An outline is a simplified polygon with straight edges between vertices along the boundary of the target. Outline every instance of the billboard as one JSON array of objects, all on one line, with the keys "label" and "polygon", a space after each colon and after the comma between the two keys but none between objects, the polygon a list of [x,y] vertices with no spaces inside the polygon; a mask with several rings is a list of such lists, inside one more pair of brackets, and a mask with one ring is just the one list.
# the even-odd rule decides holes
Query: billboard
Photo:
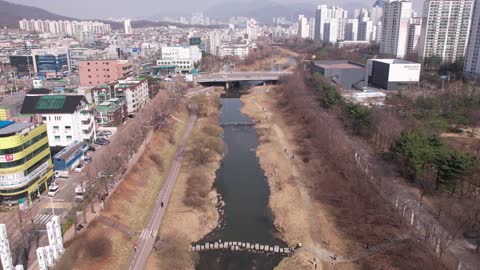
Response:
[{"label": "billboard", "polygon": [[404,63],[400,64],[390,64],[388,80],[390,82],[418,82],[420,78],[421,64],[411,63],[406,64],[408,63],[402,64]]}]

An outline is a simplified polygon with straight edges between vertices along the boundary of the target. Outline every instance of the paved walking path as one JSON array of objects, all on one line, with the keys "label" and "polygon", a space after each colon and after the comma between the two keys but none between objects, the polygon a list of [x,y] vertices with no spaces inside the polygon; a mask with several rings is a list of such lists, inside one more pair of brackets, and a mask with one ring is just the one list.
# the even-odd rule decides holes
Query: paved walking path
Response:
[{"label": "paved walking path", "polygon": [[157,198],[154,206],[142,233],[138,241],[133,254],[130,258],[128,264],[128,269],[131,270],[137,269],[139,270],[144,268],[152,249],[159,229],[162,221],[177,178],[184,158],[184,152],[187,140],[192,130],[194,124],[196,120],[196,116],[192,115],[187,127],[184,132],[183,136],[177,150],[174,162],[170,168],[168,175],[160,192]]},{"label": "paved walking path", "polygon": [[129,227],[123,224],[108,217],[101,215],[96,220],[101,223],[112,228],[117,230],[122,233],[128,238],[130,239],[133,237],[134,233]]}]

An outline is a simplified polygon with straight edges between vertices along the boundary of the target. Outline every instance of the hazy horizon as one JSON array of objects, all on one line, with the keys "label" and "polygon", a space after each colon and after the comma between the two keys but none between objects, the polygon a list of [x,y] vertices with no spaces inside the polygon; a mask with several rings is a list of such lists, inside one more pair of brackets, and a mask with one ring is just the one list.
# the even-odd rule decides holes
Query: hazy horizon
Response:
[{"label": "hazy horizon", "polygon": [[[171,0],[137,0],[134,2],[123,0],[84,0],[80,1],[64,0],[5,0],[13,3],[27,5],[42,8],[56,14],[82,19],[101,19],[126,17],[134,19],[145,19],[160,14],[167,16],[176,17],[182,15],[187,15],[197,11],[202,12],[207,11],[210,7],[227,2],[236,3],[251,3],[253,0],[212,0],[204,1],[184,0],[181,5],[171,5]],[[290,4],[294,5],[299,3],[306,4],[312,3],[312,14],[316,4],[335,4],[341,6],[338,1],[332,0],[313,1],[297,0],[258,0],[254,3],[274,2],[286,5]],[[357,2],[370,7],[376,0],[349,0],[348,3]],[[423,0],[413,0],[415,11],[420,12]]]}]

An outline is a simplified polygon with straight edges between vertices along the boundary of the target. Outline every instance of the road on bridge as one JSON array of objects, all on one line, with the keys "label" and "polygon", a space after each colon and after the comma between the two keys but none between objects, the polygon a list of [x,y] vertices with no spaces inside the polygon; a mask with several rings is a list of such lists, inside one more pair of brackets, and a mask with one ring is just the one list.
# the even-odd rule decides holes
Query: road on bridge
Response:
[{"label": "road on bridge", "polygon": [[196,82],[199,83],[225,82],[238,81],[275,81],[279,80],[279,78],[283,76],[287,76],[293,74],[290,72],[266,72],[260,71],[262,72],[230,72],[208,73],[201,73],[196,76]]},{"label": "road on bridge", "polygon": [[177,150],[176,155],[167,177],[157,198],[154,206],[146,224],[137,242],[136,249],[130,258],[128,264],[128,270],[144,269],[146,263],[153,247],[159,229],[162,221],[177,178],[184,158],[184,152],[187,140],[191,132],[196,119],[196,115],[191,115],[190,120],[185,130]]}]

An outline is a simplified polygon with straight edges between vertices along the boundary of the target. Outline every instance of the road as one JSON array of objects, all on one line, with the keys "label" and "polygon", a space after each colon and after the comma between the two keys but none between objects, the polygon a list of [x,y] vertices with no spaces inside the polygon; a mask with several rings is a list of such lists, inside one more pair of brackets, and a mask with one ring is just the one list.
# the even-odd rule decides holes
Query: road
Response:
[{"label": "road", "polygon": [[136,249],[130,258],[128,264],[128,270],[143,269],[147,261],[153,247],[159,229],[162,221],[177,178],[184,158],[184,152],[187,140],[191,132],[196,119],[196,115],[192,115],[178,147],[175,158],[162,188],[155,202],[154,206],[146,224],[137,242]]},{"label": "road", "polygon": [[279,78],[283,76],[287,76],[293,74],[290,72],[267,72],[261,71],[263,72],[228,72],[212,73],[208,73],[198,74],[196,77],[196,82],[199,83],[225,82],[238,81],[275,81],[279,80]]}]

